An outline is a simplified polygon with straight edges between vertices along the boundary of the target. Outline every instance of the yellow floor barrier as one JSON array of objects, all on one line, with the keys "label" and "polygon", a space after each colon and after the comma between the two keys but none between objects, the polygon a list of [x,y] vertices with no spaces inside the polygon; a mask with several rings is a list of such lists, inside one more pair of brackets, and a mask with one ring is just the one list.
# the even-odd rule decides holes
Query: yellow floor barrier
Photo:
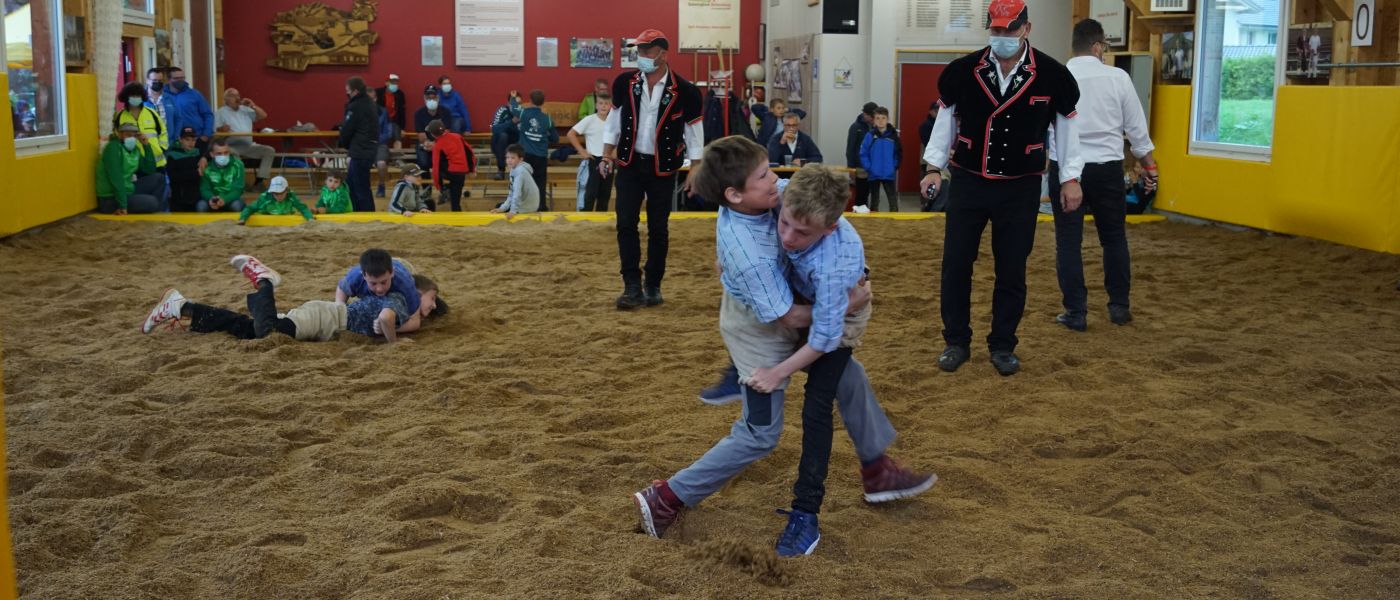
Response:
[{"label": "yellow floor barrier", "polygon": [[[360,223],[375,222],[454,226],[482,226],[507,220],[504,215],[485,212],[435,212],[406,217],[388,213],[377,212],[319,215],[316,220],[337,223]],[[201,213],[159,213],[153,214],[119,216],[92,214],[92,218],[105,221],[154,222],[200,225],[224,221],[236,221],[237,215],[226,213],[217,214]],[[615,213],[545,212],[515,216],[514,221],[556,222],[609,222],[615,219]],[[905,221],[943,219],[946,215],[942,213],[906,212],[890,213],[846,214],[851,219],[885,219]],[[253,215],[246,225],[253,227],[283,227],[300,225],[305,220],[300,216],[281,216]],[[671,213],[671,220],[692,219],[714,219],[716,212],[682,211]],[[1164,215],[1127,215],[1127,222],[1133,224],[1165,221]],[[1040,214],[1040,222],[1049,222],[1053,220],[1050,215]],[[646,218],[644,213],[641,217],[644,223]]]}]

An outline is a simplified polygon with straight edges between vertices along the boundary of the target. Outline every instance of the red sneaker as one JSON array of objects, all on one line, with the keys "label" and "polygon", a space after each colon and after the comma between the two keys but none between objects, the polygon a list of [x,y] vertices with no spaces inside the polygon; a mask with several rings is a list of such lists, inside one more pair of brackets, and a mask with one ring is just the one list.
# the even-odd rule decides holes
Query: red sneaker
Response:
[{"label": "red sneaker", "polygon": [[879,459],[867,466],[861,468],[865,501],[869,503],[879,503],[916,496],[930,489],[937,480],[936,474],[920,474],[899,466],[895,461],[883,454]]},{"label": "red sneaker", "polygon": [[237,255],[230,260],[231,265],[249,279],[255,289],[260,279],[267,279],[274,287],[280,286],[282,281],[280,275],[254,257],[247,255]]},{"label": "red sneaker", "polygon": [[670,494],[666,481],[656,480],[649,487],[633,494],[633,499],[640,511],[640,520],[644,530],[653,537],[661,538],[669,527],[679,520],[680,515],[685,507],[683,503],[677,502],[673,503],[666,500],[665,496]]},{"label": "red sneaker", "polygon": [[168,289],[159,303],[151,310],[143,324],[142,329],[143,333],[148,334],[161,324],[168,324],[170,329],[174,329],[180,322],[182,308],[187,301],[181,293],[174,289]]}]

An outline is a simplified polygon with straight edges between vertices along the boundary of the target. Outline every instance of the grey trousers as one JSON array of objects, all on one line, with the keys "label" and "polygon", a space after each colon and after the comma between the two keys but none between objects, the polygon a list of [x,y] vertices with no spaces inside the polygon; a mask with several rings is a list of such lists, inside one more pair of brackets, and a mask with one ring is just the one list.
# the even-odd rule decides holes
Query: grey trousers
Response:
[{"label": "grey trousers", "polygon": [[[687,506],[693,507],[723,487],[728,481],[754,462],[770,454],[777,445],[782,431],[784,391],[779,390],[769,394],[760,394],[745,385],[742,414],[732,427],[730,433],[691,465],[673,475],[668,482],[671,489]],[[837,394],[838,409],[859,458],[863,463],[878,458],[895,439],[896,432],[878,403],[863,366],[853,357],[842,375]]]},{"label": "grey trousers", "polygon": [[258,159],[259,163],[256,173],[256,178],[265,180],[270,179],[274,156],[276,152],[274,148],[266,145],[253,143],[249,144],[235,144],[231,143],[229,147],[243,159]]}]

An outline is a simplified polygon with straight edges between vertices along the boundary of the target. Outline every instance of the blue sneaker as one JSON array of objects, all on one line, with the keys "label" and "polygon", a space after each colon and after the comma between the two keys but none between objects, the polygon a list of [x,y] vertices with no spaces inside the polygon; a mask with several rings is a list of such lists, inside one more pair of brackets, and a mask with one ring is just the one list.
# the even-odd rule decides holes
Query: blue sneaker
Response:
[{"label": "blue sneaker", "polygon": [[790,511],[778,508],[777,513],[788,515],[788,523],[778,541],[776,545],[776,553],[782,557],[792,557],[808,555],[814,551],[821,537],[818,525],[818,515],[795,509]]},{"label": "blue sneaker", "polygon": [[721,380],[714,385],[701,391],[699,398],[702,402],[712,405],[725,405],[741,400],[743,396],[736,367],[731,363],[723,373]]}]

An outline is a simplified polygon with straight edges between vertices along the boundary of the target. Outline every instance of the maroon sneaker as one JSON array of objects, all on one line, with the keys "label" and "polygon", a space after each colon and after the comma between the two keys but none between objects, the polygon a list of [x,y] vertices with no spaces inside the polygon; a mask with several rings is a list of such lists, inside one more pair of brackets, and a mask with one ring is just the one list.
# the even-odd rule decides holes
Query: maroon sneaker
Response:
[{"label": "maroon sneaker", "polygon": [[654,538],[661,538],[669,527],[679,520],[681,511],[685,508],[683,503],[676,501],[668,501],[666,496],[674,497],[665,481],[655,480],[649,487],[633,494],[633,498],[640,512],[640,521],[645,531]]},{"label": "maroon sneaker", "polygon": [[930,489],[937,480],[936,474],[920,474],[899,466],[895,461],[883,454],[879,459],[867,466],[861,468],[865,501],[869,503],[879,503],[916,496]]}]

